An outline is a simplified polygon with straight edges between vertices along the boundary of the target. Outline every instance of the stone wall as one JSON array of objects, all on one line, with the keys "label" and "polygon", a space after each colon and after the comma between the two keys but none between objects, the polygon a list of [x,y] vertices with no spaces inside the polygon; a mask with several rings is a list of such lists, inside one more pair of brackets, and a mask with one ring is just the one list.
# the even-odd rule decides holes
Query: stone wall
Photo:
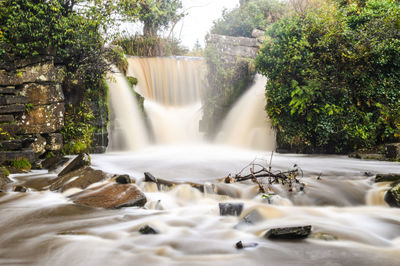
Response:
[{"label": "stone wall", "polygon": [[218,131],[222,121],[232,105],[251,84],[255,74],[254,60],[258,54],[259,48],[262,42],[261,37],[259,32],[255,32],[257,38],[235,37],[211,34],[206,37],[206,51],[205,55],[208,68],[207,81],[207,90],[203,99],[203,117],[199,124],[200,131],[206,132],[209,137],[213,138]]},{"label": "stone wall", "polygon": [[53,57],[49,56],[44,56],[22,61],[0,64],[0,127],[1,131],[0,140],[0,163],[20,158],[26,158],[31,161],[47,152],[51,151],[56,152],[62,150],[63,140],[62,135],[59,133],[64,124],[64,97],[61,85],[64,71],[62,67],[55,66]]}]

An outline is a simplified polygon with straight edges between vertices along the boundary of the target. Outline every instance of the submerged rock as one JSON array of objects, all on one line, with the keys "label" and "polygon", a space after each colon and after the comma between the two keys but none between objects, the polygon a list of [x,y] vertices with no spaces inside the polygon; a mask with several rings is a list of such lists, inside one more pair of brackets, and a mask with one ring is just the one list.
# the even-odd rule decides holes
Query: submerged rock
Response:
[{"label": "submerged rock", "polygon": [[147,235],[148,234],[159,234],[159,231],[158,230],[153,228],[152,226],[146,225],[142,227],[139,230],[140,233],[143,234]]},{"label": "submerged rock", "polygon": [[244,204],[242,203],[219,203],[220,215],[223,216],[231,215],[235,216],[239,216],[242,212]]},{"label": "submerged rock", "polygon": [[111,183],[84,190],[84,191],[71,195],[70,197],[75,204],[92,207],[103,208],[117,208],[137,206],[141,207],[145,204],[147,200],[145,196],[135,185],[129,184],[120,184]]},{"label": "submerged rock", "polygon": [[67,174],[73,171],[85,166],[90,165],[90,158],[88,154],[80,154],[68,164],[58,175],[59,177]]},{"label": "submerged rock", "polygon": [[132,181],[129,176],[130,175],[120,175],[115,177],[114,178],[116,183],[121,184],[128,184],[132,183]]},{"label": "submerged rock", "polygon": [[13,191],[16,192],[26,192],[27,190],[24,186],[18,185],[14,187]]},{"label": "submerged rock", "polygon": [[50,171],[54,170],[68,161],[68,158],[60,156],[54,156],[56,157],[51,157],[44,160],[41,163],[42,168],[47,169]]},{"label": "submerged rock", "polygon": [[288,227],[278,228],[274,228],[269,230],[265,233],[264,237],[270,239],[304,239],[308,237],[311,233],[312,226],[310,225],[306,225],[308,226]]},{"label": "submerged rock", "polygon": [[82,168],[68,173],[55,179],[55,181],[50,185],[50,190],[63,192],[71,188],[76,188],[85,189],[90,185],[104,180],[110,177],[109,175],[100,170],[95,170],[88,166]]},{"label": "submerged rock", "polygon": [[257,210],[253,210],[242,219],[235,227],[236,228],[240,228],[241,226],[252,225],[253,225],[263,220],[264,220],[264,218],[261,213]]},{"label": "submerged rock", "polygon": [[240,241],[236,243],[235,246],[238,249],[251,248],[259,246],[257,245],[259,244],[254,242],[250,243],[246,243],[245,245],[242,241]]},{"label": "submerged rock", "polygon": [[398,183],[391,188],[391,189],[386,192],[384,199],[389,205],[389,206],[394,207],[400,208],[400,183]]}]

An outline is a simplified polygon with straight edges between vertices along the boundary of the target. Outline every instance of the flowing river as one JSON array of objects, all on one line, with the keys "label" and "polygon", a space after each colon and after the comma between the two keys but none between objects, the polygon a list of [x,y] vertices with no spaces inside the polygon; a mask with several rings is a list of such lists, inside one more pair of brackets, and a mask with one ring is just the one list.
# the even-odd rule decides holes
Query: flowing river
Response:
[{"label": "flowing river", "polygon": [[[168,89],[167,81],[162,89],[147,87],[136,88],[146,96],[145,107],[153,137],[152,145],[137,145],[150,142],[143,133],[145,122],[128,125],[130,118],[118,114],[118,125],[111,121],[111,145],[108,153],[92,155],[92,166],[109,173],[128,174],[144,192],[148,200],[144,208],[125,208],[113,210],[97,209],[75,205],[66,196],[76,191],[58,193],[39,188],[42,180],[56,178],[58,172],[36,171],[23,175],[11,175],[12,179],[31,188],[27,193],[0,193],[0,265],[251,265],[400,265],[400,209],[388,207],[382,198],[390,183],[374,183],[374,175],[378,173],[400,173],[399,163],[351,159],[345,156],[273,154],[271,159],[271,150],[275,144],[264,140],[257,142],[262,131],[271,139],[274,135],[271,129],[258,121],[245,124],[250,130],[236,130],[234,125],[222,125],[221,133],[215,143],[201,142],[201,133],[193,129],[202,113],[199,104],[200,85],[194,86],[195,90],[187,94],[190,99],[190,105],[182,105],[183,96]],[[231,184],[216,182],[221,178],[237,173],[252,161],[267,166],[271,165],[273,171],[293,169],[294,164],[301,168],[303,175],[299,180],[305,184],[304,189],[289,192],[286,186],[273,184],[274,196],[266,197],[258,193],[258,186],[250,181]],[[262,236],[269,228],[312,225],[312,233],[308,239],[291,241],[268,240]],[[192,182],[205,184],[204,192],[185,184],[168,188],[144,181],[144,172],[149,172],[158,178],[179,182]],[[218,203],[244,203],[244,209],[240,216],[220,216]],[[140,63],[147,68],[165,63],[161,57],[150,64],[142,59],[130,57],[130,71],[141,71]],[[176,63],[176,69],[168,62],[171,73],[179,72],[182,64],[186,70],[200,64],[198,60],[187,61],[183,58],[174,59],[165,59]],[[142,235],[137,231],[144,225],[150,225],[158,230],[160,234]],[[122,93],[111,93],[111,107],[115,116],[122,105],[112,103],[115,97],[128,98]],[[239,241],[255,245],[244,249],[236,249],[235,244]],[[178,122],[172,131],[168,124],[161,123],[167,119]],[[168,96],[169,101],[159,101],[157,90]],[[156,84],[157,77],[146,77],[149,84]],[[262,101],[259,115],[264,118]],[[124,138],[135,138],[136,142],[129,142]],[[229,137],[237,131],[240,137]],[[158,73],[153,69],[142,73]],[[252,110],[245,115],[256,116]],[[121,80],[117,89],[125,86]],[[235,121],[250,121],[238,117]],[[186,76],[198,73],[191,70]],[[127,126],[132,132],[123,131]],[[250,101],[256,99],[245,95]],[[135,133],[138,124],[141,128]],[[141,137],[147,139],[137,142]]]}]

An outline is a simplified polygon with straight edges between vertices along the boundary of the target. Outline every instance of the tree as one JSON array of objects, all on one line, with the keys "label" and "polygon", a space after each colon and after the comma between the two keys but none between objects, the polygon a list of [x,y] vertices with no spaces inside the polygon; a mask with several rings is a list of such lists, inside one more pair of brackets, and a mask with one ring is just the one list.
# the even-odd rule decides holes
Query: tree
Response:
[{"label": "tree", "polygon": [[400,4],[394,0],[349,0],[323,4],[316,8],[280,20],[268,29],[266,39],[257,60],[257,66],[260,72],[268,77],[266,92],[267,100],[266,109],[278,133],[278,145],[283,148],[293,148],[303,152],[322,151],[332,153],[343,153],[387,142],[394,142],[400,140],[400,60],[399,24],[400,18]]},{"label": "tree", "polygon": [[122,0],[122,4],[125,14],[132,15],[132,10],[134,10],[132,18],[134,22],[137,19],[143,23],[143,35],[147,37],[152,37],[157,36],[158,31],[175,25],[185,14],[181,11],[182,7],[182,2],[179,0]]}]

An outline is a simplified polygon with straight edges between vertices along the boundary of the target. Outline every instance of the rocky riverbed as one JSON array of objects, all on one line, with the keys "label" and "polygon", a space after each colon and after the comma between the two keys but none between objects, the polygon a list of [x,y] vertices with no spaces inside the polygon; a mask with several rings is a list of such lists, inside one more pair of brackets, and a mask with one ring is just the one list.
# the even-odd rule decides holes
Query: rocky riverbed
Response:
[{"label": "rocky riverbed", "polygon": [[[299,180],[305,184],[304,190],[289,191],[284,184],[272,184],[272,194],[258,193],[259,187],[255,182],[249,181],[227,184],[216,180],[238,172],[254,159],[268,166],[270,154],[215,147],[192,147],[182,148],[160,147],[133,153],[123,153],[92,155],[90,167],[84,155],[76,168],[70,166],[72,159],[66,164],[51,171],[42,170],[29,173],[12,175],[0,194],[0,264],[61,265],[127,265],[134,261],[135,265],[147,265],[151,263],[171,265],[239,265],[245,263],[251,265],[266,263],[270,265],[377,265],[397,265],[400,258],[400,208],[391,208],[385,201],[386,191],[391,189],[393,181],[383,180],[375,184],[376,174],[400,173],[398,163],[365,161],[338,156],[273,155],[272,166],[273,171],[282,171],[293,168],[294,163],[302,168],[303,175]],[[144,172],[150,172],[154,178],[174,183],[169,185],[146,181]],[[26,188],[27,192],[13,192],[17,186]]]}]

